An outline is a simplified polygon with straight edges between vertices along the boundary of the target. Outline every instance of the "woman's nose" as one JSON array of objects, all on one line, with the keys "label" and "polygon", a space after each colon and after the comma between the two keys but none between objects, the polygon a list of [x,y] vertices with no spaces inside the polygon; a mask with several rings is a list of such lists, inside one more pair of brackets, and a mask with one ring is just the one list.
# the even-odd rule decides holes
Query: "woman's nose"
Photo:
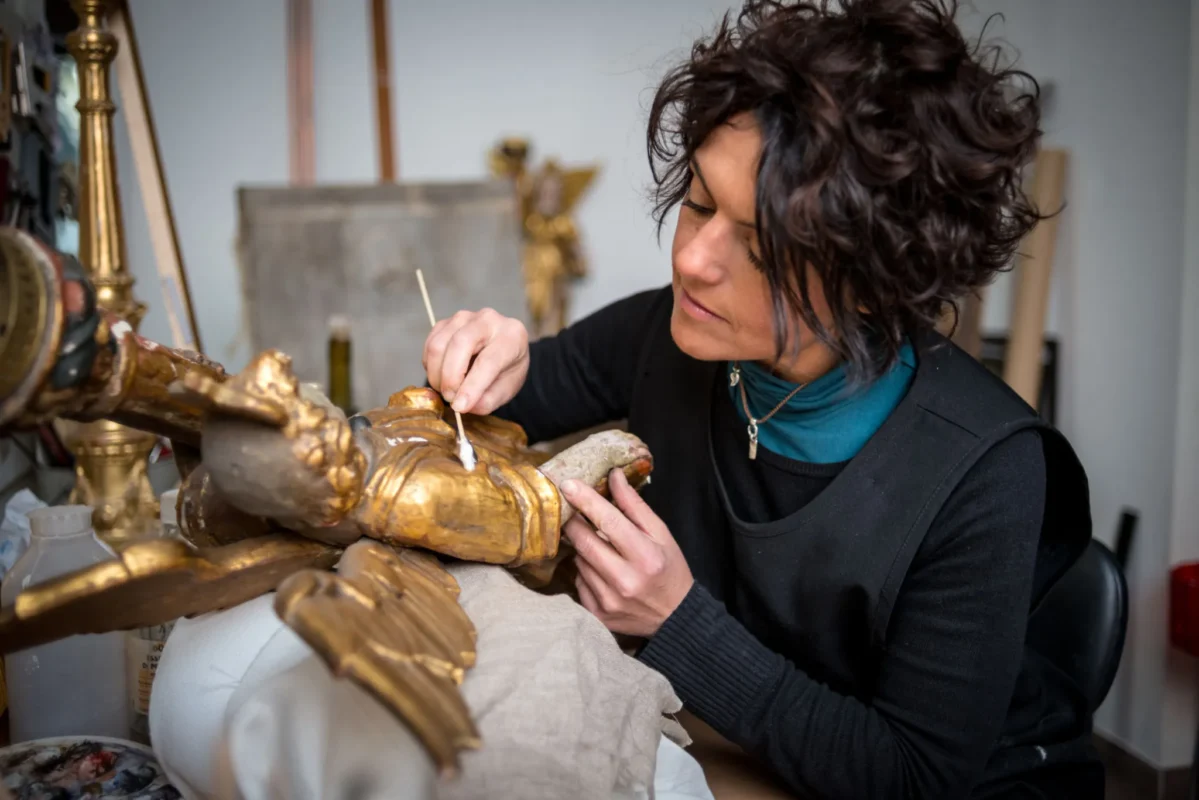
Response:
[{"label": "woman's nose", "polygon": [[714,236],[715,221],[710,221],[695,233],[693,237],[675,252],[674,267],[681,275],[702,283],[715,283],[719,281],[723,271],[724,248],[718,236]]}]

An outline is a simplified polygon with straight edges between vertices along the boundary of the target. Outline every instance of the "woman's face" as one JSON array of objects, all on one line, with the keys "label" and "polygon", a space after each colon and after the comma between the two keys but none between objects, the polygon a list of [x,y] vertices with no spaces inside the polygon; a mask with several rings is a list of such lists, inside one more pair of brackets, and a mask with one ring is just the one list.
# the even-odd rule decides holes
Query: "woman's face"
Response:
[{"label": "woman's face", "polygon": [[[711,361],[734,360],[765,362],[783,375],[796,380],[811,380],[831,367],[830,354],[797,318],[792,325],[789,338],[800,337],[799,355],[787,364],[774,365],[776,350],[773,308],[767,279],[758,265],[760,252],[754,225],[756,178],[762,143],[759,129],[751,114],[741,114],[714,131],[694,155],[690,188],[681,206],[672,248],[672,279],[674,298],[671,333],[679,348],[695,359]],[[809,288],[813,307],[823,322],[830,316],[815,272],[809,269]]]}]

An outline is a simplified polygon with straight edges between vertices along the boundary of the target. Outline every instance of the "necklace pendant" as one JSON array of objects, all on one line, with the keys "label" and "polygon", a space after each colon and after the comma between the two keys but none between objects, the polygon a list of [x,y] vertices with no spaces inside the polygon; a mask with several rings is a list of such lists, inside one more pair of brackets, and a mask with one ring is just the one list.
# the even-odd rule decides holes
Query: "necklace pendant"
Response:
[{"label": "necklace pendant", "polygon": [[739,365],[734,364],[729,376],[729,384],[730,388],[734,388],[739,384],[741,376]]},{"label": "necklace pendant", "polygon": [[751,417],[750,422],[747,429],[749,438],[749,449],[748,456],[750,460],[756,460],[756,456],[758,447],[758,428],[757,421]]}]

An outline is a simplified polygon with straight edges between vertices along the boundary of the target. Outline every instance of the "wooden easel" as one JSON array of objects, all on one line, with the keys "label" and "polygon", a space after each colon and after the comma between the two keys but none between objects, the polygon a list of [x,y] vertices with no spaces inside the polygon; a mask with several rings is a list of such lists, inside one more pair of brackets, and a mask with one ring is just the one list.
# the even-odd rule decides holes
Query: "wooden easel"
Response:
[{"label": "wooden easel", "polygon": [[[297,186],[308,186],[315,183],[313,35],[313,13],[312,0],[288,0],[287,12],[288,38],[287,47],[288,71],[290,184]],[[396,182],[398,171],[394,143],[387,14],[387,0],[369,0],[372,47],[374,62],[373,81],[380,183]]]},{"label": "wooden easel", "polygon": [[166,184],[159,146],[147,95],[132,17],[127,2],[114,2],[108,21],[109,30],[117,38],[117,51],[113,64],[123,113],[126,118],[134,164],[148,221],[150,238],[174,347],[203,352],[180,248],[172,209]]}]

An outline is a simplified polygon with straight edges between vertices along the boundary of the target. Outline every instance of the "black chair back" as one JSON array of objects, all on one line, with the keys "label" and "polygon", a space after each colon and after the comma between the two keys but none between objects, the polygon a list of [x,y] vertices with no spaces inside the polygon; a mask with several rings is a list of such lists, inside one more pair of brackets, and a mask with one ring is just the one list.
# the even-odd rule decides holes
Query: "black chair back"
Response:
[{"label": "black chair back", "polygon": [[1110,549],[1093,538],[1088,547],[1076,562],[1047,593],[1030,618],[1027,636],[1028,643],[1074,680],[1085,695],[1092,713],[1103,702],[1113,682],[1122,654],[1129,615],[1127,586],[1123,570]]}]

